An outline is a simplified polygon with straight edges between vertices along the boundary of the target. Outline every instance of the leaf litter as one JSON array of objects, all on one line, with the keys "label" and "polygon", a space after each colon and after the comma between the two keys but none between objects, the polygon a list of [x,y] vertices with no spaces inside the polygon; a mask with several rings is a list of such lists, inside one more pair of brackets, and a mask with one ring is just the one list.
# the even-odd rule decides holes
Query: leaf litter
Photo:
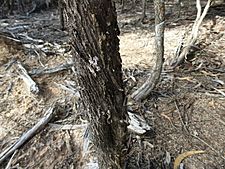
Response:
[{"label": "leaf litter", "polygon": [[[68,32],[59,30],[59,23],[56,11],[47,11],[43,13],[38,13],[28,19],[14,17],[0,20],[0,85],[1,96],[0,105],[0,152],[11,145],[22,135],[39,121],[53,103],[57,103],[56,110],[59,114],[56,119],[14,154],[10,162],[11,167],[30,168],[75,168],[80,165],[80,161],[83,157],[81,152],[86,121],[83,120],[83,112],[77,110],[77,93],[79,89],[74,82],[74,70],[71,65],[73,61],[71,51],[68,42]],[[181,159],[184,166],[191,169],[224,168],[225,139],[224,130],[225,117],[224,94],[225,71],[224,54],[225,39],[224,30],[225,21],[224,16],[217,12],[212,7],[200,30],[198,42],[198,49],[194,54],[194,58],[173,71],[169,69],[170,62],[174,57],[179,38],[194,19],[195,11],[190,7],[188,12],[184,18],[193,18],[174,21],[174,17],[168,17],[168,22],[165,34],[165,65],[160,82],[147,100],[141,103],[136,103],[128,99],[129,108],[147,121],[155,130],[150,133],[138,136],[131,132],[129,142],[129,152],[127,158],[127,168],[162,168],[169,169],[177,166],[176,159],[181,154],[195,150],[201,150],[206,153],[200,155]],[[150,19],[143,25],[134,23],[139,12],[139,5],[130,11],[130,15],[118,14],[119,24],[121,28],[120,45],[120,50],[123,62],[124,78],[128,95],[141,85],[151,71],[151,67],[154,63],[154,36],[152,24],[153,9],[147,14]],[[20,61],[23,67],[37,84],[41,93],[36,96],[30,93],[26,85],[14,65],[14,61]]]}]

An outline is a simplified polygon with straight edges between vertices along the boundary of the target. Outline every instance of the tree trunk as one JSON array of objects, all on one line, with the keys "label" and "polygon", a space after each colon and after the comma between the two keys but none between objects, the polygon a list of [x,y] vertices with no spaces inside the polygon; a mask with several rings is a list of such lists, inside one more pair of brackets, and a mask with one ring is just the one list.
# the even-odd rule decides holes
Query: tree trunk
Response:
[{"label": "tree trunk", "polygon": [[178,56],[175,57],[175,61],[172,63],[172,67],[175,68],[181,64],[186,58],[189,53],[190,50],[192,46],[195,46],[196,41],[197,41],[199,29],[201,24],[207,13],[210,7],[213,0],[208,0],[206,5],[202,13],[202,8],[200,0],[196,0],[196,2],[197,14],[196,19],[193,25],[191,33],[187,40],[186,44],[183,46],[181,46],[181,51],[177,52]]},{"label": "tree trunk", "polygon": [[155,46],[156,54],[157,60],[156,58],[156,63],[151,74],[144,84],[130,96],[137,101],[140,101],[146,98],[147,97],[158,82],[159,81],[162,69],[162,67],[164,59],[164,41],[165,17],[165,5],[164,1],[160,0],[154,0],[155,14]]},{"label": "tree trunk", "polygon": [[87,118],[90,124],[91,133],[92,137],[92,141],[95,146],[98,158],[99,168],[102,169],[121,169],[125,160],[123,156],[125,146],[127,129],[127,113],[124,88],[122,78],[122,66],[119,51],[119,38],[118,40],[119,31],[117,23],[116,12],[114,4],[111,0],[66,0],[66,12],[65,17],[67,17],[68,25],[70,30],[74,55],[75,65],[77,73],[77,81],[82,90],[80,92],[82,101],[85,107]]}]

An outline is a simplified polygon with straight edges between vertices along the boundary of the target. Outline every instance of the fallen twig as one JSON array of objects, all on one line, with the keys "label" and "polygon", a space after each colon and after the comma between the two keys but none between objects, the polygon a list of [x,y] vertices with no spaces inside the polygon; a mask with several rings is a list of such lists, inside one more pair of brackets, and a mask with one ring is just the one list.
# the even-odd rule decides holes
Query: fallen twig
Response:
[{"label": "fallen twig", "polygon": [[16,61],[16,59],[12,59],[7,63],[5,65],[5,71],[7,71],[10,67],[11,69],[11,67]]},{"label": "fallen twig", "polygon": [[54,124],[50,124],[48,125],[52,128],[50,130],[56,131],[57,130],[75,130],[82,129],[86,128],[88,124],[74,125],[64,125]]},{"label": "fallen twig", "polygon": [[222,91],[218,89],[213,87],[214,90],[218,92],[225,97],[225,92]]},{"label": "fallen twig", "polygon": [[14,157],[18,151],[19,150],[16,150],[11,157],[5,169],[11,169],[11,164]]},{"label": "fallen twig", "polygon": [[181,115],[181,112],[178,105],[177,101],[173,102],[175,103],[175,106],[178,112],[179,118],[181,122],[182,125],[187,133],[189,133],[189,131],[186,125],[185,124],[185,123]]},{"label": "fallen twig", "polygon": [[21,41],[17,39],[13,33],[9,32],[0,32],[0,41],[3,42],[12,49],[15,50],[23,50],[24,48]]},{"label": "fallen twig", "polygon": [[68,86],[68,87],[64,85],[56,83],[57,82],[54,82],[57,86],[66,91],[68,91],[68,92],[73,94],[77,101],[80,97],[80,95],[79,91],[71,86]]},{"label": "fallen twig", "polygon": [[42,129],[54,118],[54,105],[47,110],[46,115],[45,117],[44,117],[35,125],[23,135],[12,145],[4,150],[0,155],[0,164],[9,157],[26,142],[30,140],[30,139]]},{"label": "fallen twig", "polygon": [[213,118],[217,120],[222,124],[225,126],[225,121],[224,121],[217,117],[212,116]]},{"label": "fallen twig", "polygon": [[182,124],[182,125],[187,133],[189,135],[193,137],[201,142],[208,147],[213,151],[218,154],[221,158],[225,160],[225,157],[222,156],[221,153],[212,146],[205,141],[199,137],[198,138],[197,134],[190,133],[190,132],[184,122],[181,116],[179,108],[176,101],[175,100],[175,105],[178,111],[180,120]]},{"label": "fallen twig", "polygon": [[35,94],[38,94],[39,93],[39,89],[38,86],[28,74],[27,70],[25,69],[19,61],[17,61],[15,65],[16,65],[17,69],[18,72],[24,81],[30,91],[31,92]]},{"label": "fallen twig", "polygon": [[21,33],[17,35],[22,36],[20,37],[24,40],[23,43],[39,44],[43,44],[45,42],[41,39],[35,39],[31,37],[28,36],[27,33],[22,33],[24,34]]},{"label": "fallen twig", "polygon": [[210,145],[205,141],[199,137],[197,135],[193,134],[190,133],[190,135],[200,141],[207,146],[213,151],[219,155],[224,161],[225,159],[225,158],[220,152]]},{"label": "fallen twig", "polygon": [[38,76],[46,74],[56,73],[60,71],[66,70],[72,68],[74,65],[74,63],[71,63],[67,64],[62,64],[62,65],[51,68],[37,69],[33,69],[33,70],[29,72],[29,74],[34,76]]}]

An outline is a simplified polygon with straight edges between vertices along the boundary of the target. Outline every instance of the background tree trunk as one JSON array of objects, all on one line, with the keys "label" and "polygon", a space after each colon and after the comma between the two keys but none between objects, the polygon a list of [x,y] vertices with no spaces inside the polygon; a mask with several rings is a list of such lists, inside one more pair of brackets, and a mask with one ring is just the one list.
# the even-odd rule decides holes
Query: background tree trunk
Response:
[{"label": "background tree trunk", "polygon": [[155,42],[156,60],[156,64],[155,64],[152,72],[149,77],[143,85],[131,95],[131,97],[138,101],[145,99],[147,97],[158,82],[160,78],[161,73],[164,59],[164,41],[165,17],[165,2],[161,0],[154,0],[155,14]]},{"label": "background tree trunk", "polygon": [[187,57],[192,47],[195,46],[196,42],[198,38],[198,34],[200,26],[201,26],[202,22],[206,15],[210,7],[213,0],[208,0],[206,6],[204,8],[203,13],[202,10],[201,2],[200,0],[196,0],[196,2],[197,14],[196,19],[193,25],[192,30],[188,38],[186,44],[185,42],[184,46],[179,46],[180,49],[180,47],[182,48],[177,51],[179,51],[175,57],[173,64],[172,62],[172,67],[175,68],[181,64]]},{"label": "background tree trunk", "polygon": [[82,101],[85,107],[87,116],[92,134],[93,142],[97,149],[99,168],[104,169],[112,168],[117,169],[121,168],[124,163],[123,152],[126,139],[127,127],[127,114],[124,88],[122,78],[122,66],[119,51],[119,38],[118,40],[119,30],[117,24],[116,12],[115,7],[113,2],[109,0],[66,0],[66,16],[69,22],[68,25],[69,26],[72,40],[72,46],[74,53],[75,65],[77,72],[77,81],[82,90],[80,92]]}]

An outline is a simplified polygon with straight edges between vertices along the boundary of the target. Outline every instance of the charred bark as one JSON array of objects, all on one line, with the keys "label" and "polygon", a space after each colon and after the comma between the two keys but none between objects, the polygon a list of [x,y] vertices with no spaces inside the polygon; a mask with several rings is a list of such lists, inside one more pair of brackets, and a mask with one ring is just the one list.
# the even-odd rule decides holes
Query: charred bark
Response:
[{"label": "charred bark", "polygon": [[158,82],[159,81],[162,69],[162,67],[164,59],[164,41],[165,17],[165,5],[164,1],[160,0],[154,0],[155,14],[155,44],[156,58],[156,62],[154,66],[153,70],[151,74],[144,84],[130,96],[137,101],[140,101],[146,98]]},{"label": "charred bark", "polygon": [[92,140],[97,150],[99,168],[104,169],[108,168],[117,169],[122,168],[124,161],[123,154],[125,146],[127,127],[127,114],[124,88],[122,78],[122,66],[119,51],[119,38],[118,40],[119,31],[117,23],[116,12],[115,7],[113,2],[109,0],[66,0],[66,12],[65,14],[68,21],[68,26],[70,30],[72,42],[72,46],[74,53],[75,66],[77,71],[77,81],[81,89],[80,94],[87,113],[87,118],[90,124],[93,140]]}]

